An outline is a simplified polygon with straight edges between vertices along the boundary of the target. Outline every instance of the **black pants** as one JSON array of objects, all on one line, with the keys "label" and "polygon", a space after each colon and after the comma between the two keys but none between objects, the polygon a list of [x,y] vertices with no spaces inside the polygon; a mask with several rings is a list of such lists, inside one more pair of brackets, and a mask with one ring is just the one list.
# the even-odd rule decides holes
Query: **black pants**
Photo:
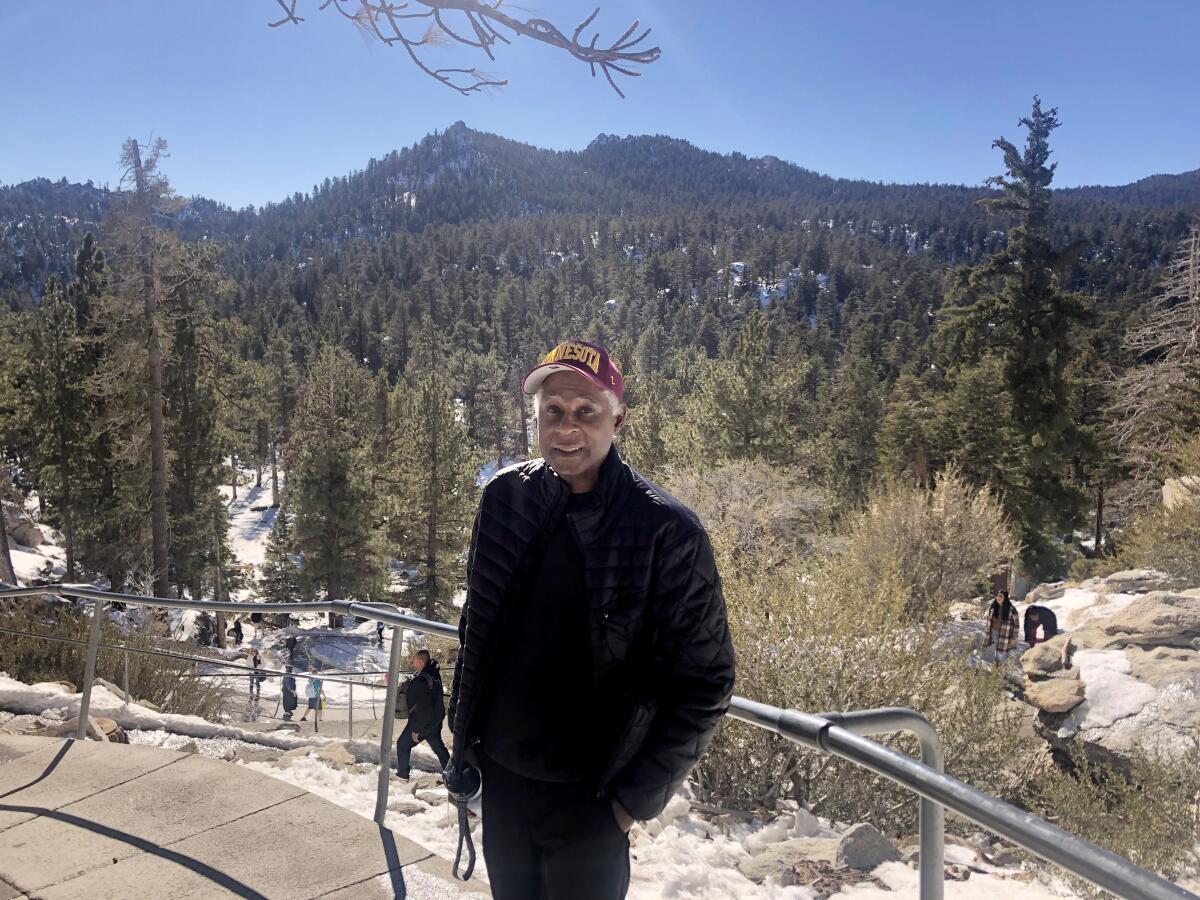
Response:
[{"label": "black pants", "polygon": [[630,871],[628,836],[619,828],[610,800],[598,798],[591,782],[553,783],[528,780],[484,758],[482,807],[483,849],[494,900],[622,900],[628,891]]},{"label": "black pants", "polygon": [[[412,736],[412,724],[407,722],[397,741],[397,772],[400,777],[405,778],[409,776],[411,751],[415,745]],[[450,755],[442,739],[439,726],[426,733],[421,733],[420,741],[425,741],[436,755],[443,771],[449,762]]]}]

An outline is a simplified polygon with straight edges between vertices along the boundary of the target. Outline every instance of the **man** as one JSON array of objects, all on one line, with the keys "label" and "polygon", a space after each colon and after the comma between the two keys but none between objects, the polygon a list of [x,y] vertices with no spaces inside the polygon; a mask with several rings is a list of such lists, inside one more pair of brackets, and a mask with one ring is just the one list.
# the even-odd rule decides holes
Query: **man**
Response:
[{"label": "man", "polygon": [[[1052,610],[1044,606],[1030,605],[1024,611],[1024,628],[1025,640],[1031,648],[1038,643],[1047,641],[1058,633],[1056,614]],[[1043,632],[1040,641],[1037,634],[1039,626]]]},{"label": "man", "polygon": [[442,724],[445,717],[443,694],[443,685],[437,661],[432,660],[428,650],[420,649],[412,658],[411,663],[414,673],[405,688],[408,711],[407,722],[397,741],[397,773],[400,778],[407,779],[410,773],[410,758],[413,747],[424,739],[438,758],[440,766],[444,769],[449,763],[450,755],[441,737]]},{"label": "man", "polygon": [[634,822],[658,815],[704,751],[729,703],[734,683],[734,658],[720,582],[706,533],[694,514],[622,461],[612,443],[626,416],[621,372],[602,347],[572,340],[558,345],[526,377],[523,390],[534,397],[541,458],[506,468],[487,483],[476,518],[468,564],[468,587],[450,708],[455,751],[445,779],[453,794],[472,781],[470,766],[478,761],[483,773],[483,847],[493,894],[498,900],[622,898],[629,887],[628,832]]}]

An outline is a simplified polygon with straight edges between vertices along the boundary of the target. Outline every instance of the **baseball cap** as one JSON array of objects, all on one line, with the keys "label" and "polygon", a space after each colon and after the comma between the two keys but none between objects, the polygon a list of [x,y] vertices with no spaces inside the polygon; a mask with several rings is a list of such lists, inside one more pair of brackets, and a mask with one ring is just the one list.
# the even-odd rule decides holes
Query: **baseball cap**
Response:
[{"label": "baseball cap", "polygon": [[598,345],[580,341],[569,340],[556,345],[526,376],[523,383],[523,392],[528,395],[535,394],[547,377],[555,372],[562,371],[574,372],[583,376],[600,388],[613,392],[620,402],[623,398],[623,376],[617,364],[611,360],[606,349]]}]

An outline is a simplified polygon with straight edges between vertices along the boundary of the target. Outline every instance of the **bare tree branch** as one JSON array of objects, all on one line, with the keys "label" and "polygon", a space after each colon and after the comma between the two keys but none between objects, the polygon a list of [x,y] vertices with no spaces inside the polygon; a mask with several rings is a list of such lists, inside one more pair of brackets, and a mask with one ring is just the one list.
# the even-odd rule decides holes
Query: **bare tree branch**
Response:
[{"label": "bare tree branch", "polygon": [[[564,50],[574,58],[588,65],[594,78],[598,68],[612,88],[621,98],[625,96],[613,76],[638,77],[642,73],[635,68],[655,62],[661,55],[661,48],[644,46],[651,28],[642,29],[640,21],[635,19],[615,41],[601,45],[598,31],[585,41],[581,37],[599,15],[598,7],[574,29],[570,37],[549,21],[541,18],[520,19],[504,11],[504,0],[367,0],[322,0],[318,10],[332,8],[368,36],[388,46],[400,45],[419,69],[442,84],[465,95],[505,86],[508,81],[474,67],[432,67],[418,52],[422,48],[451,41],[484,53],[494,63],[496,45],[513,43],[500,29]],[[271,28],[305,21],[297,12],[298,0],[276,0],[285,17],[269,24]],[[419,38],[407,32],[415,24],[426,25]]]}]

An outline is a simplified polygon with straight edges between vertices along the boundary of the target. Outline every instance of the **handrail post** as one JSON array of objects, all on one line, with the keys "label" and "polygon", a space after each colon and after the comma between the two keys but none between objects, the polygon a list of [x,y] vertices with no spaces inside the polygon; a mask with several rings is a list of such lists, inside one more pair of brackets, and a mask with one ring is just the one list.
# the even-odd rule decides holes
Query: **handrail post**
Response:
[{"label": "handrail post", "polygon": [[123,654],[123,676],[124,700],[124,706],[127,707],[130,701],[129,680],[129,653],[127,647]]},{"label": "handrail post", "polygon": [[84,679],[82,688],[76,736],[76,740],[84,740],[86,736],[90,704],[90,697],[95,675],[96,661],[103,611],[103,600],[97,598],[92,600],[93,615],[90,625],[86,656]]},{"label": "handrail post", "polygon": [[397,698],[402,648],[402,628],[395,624],[392,628],[392,642],[389,663],[387,691],[380,738],[377,797],[374,822],[383,825],[387,807],[393,730]]},{"label": "handrail post", "polygon": [[[856,735],[867,736],[896,731],[906,731],[917,737],[920,746],[922,763],[940,773],[944,772],[944,748],[939,734],[928,720],[914,710],[903,708],[883,708],[843,713],[822,713],[820,717]],[[944,895],[944,852],[945,832],[944,811],[943,806],[921,795],[919,805],[919,895],[922,900],[941,900]]]},{"label": "handrail post", "polygon": [[353,742],[353,722],[354,694],[353,690],[354,684],[353,679],[349,680],[349,698],[348,721],[348,739],[349,744]]}]

